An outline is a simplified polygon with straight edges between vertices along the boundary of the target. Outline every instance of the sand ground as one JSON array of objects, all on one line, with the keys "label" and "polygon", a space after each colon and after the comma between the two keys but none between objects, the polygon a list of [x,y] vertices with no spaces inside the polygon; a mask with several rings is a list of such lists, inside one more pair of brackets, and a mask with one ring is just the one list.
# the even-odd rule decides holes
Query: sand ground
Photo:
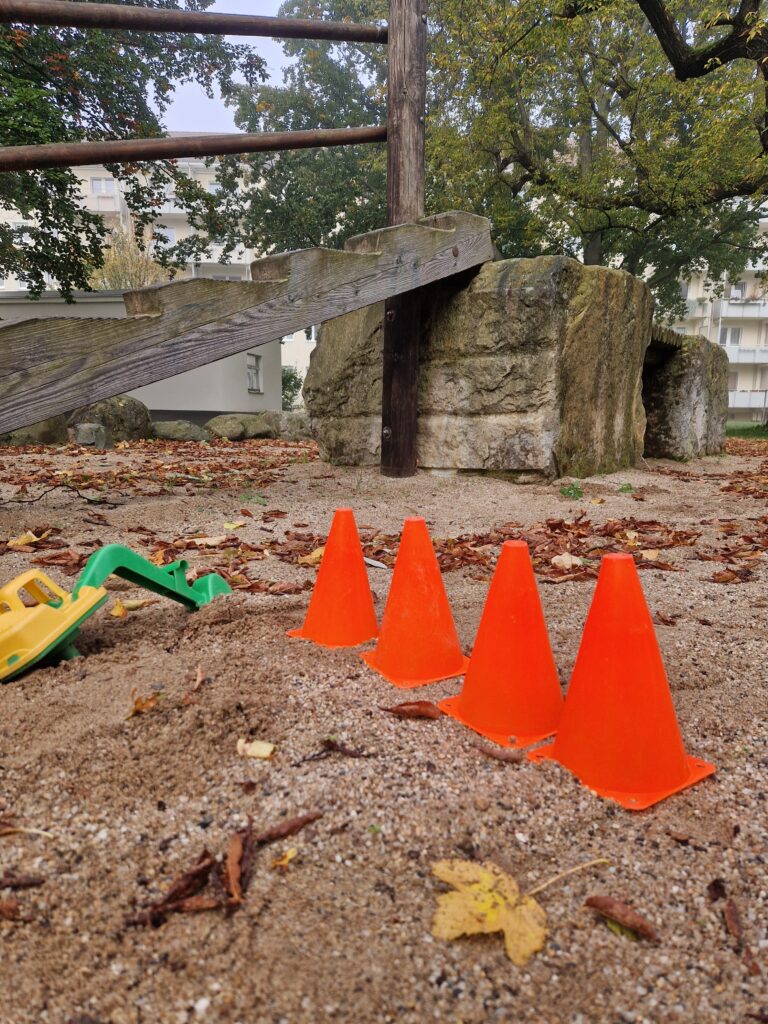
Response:
[{"label": "sand ground", "polygon": [[[103,607],[82,628],[79,659],[36,670],[0,688],[0,817],[49,834],[0,835],[0,871],[41,875],[44,885],[16,892],[0,888],[0,900],[17,899],[22,920],[0,922],[0,1023],[5,1024],[183,1024],[196,1021],[254,1024],[480,1022],[707,1024],[768,1020],[766,745],[768,583],[768,445],[732,443],[729,455],[681,466],[665,462],[582,482],[583,497],[562,495],[563,481],[527,487],[470,476],[385,480],[372,470],[338,469],[317,462],[313,447],[252,443],[244,446],[139,445],[108,453],[0,450],[0,540],[52,526],[56,548],[7,549],[0,561],[5,582],[43,555],[88,554],[99,541],[127,543],[146,555],[193,536],[220,537],[234,521],[240,549],[183,550],[194,569],[229,564],[235,578],[286,593],[236,592],[193,614],[164,599],[118,619]],[[563,533],[581,515],[580,545],[606,544],[605,523],[623,521],[609,536],[625,550],[679,533],[655,559],[680,571],[646,568],[641,579],[656,626],[687,751],[718,765],[716,776],[640,814],[596,797],[557,764],[508,764],[483,757],[472,733],[451,719],[400,721],[379,708],[409,698],[434,700],[458,691],[457,679],[402,693],[365,667],[354,650],[328,651],[284,635],[302,622],[316,570],[296,562],[328,529],[333,509],[351,504],[366,539],[397,536],[404,516],[424,515],[435,539],[485,534],[510,521],[537,537]],[[445,889],[431,874],[432,861],[457,858],[497,861],[525,888],[599,856],[611,861],[553,884],[538,897],[548,916],[547,945],[522,968],[508,962],[499,935],[440,941],[429,935],[437,895]],[[125,919],[162,893],[206,848],[219,857],[250,816],[258,831],[313,810],[324,815],[296,835],[259,849],[245,903],[236,913],[176,914],[158,928],[129,926]],[[539,586],[562,686],[568,682],[594,585],[592,578],[553,583],[545,544]],[[443,573],[461,642],[470,651],[498,545],[488,543],[477,560]],[[609,930],[583,903],[596,892],[629,902],[657,928],[660,943],[634,942]],[[723,899],[711,900],[707,887],[718,878],[741,915],[740,937],[727,928]],[[240,737],[277,744],[271,761],[246,760],[235,751]],[[329,738],[372,756],[308,759]],[[392,570],[369,569],[380,614]],[[143,592],[114,580],[109,604],[141,597]],[[146,713],[128,717],[137,697],[161,695]],[[44,570],[68,588],[75,578],[54,565]],[[272,864],[290,848],[298,851],[284,872]],[[736,580],[720,584],[711,577],[729,569]],[[391,565],[392,541],[378,543]],[[194,689],[198,665],[207,679]]]}]

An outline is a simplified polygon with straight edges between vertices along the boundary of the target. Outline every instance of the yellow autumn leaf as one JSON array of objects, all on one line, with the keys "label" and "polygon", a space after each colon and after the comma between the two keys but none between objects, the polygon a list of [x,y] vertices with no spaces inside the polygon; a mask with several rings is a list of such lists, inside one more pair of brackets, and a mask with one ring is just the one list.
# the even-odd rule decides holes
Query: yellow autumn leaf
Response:
[{"label": "yellow autumn leaf", "polygon": [[237,740],[237,752],[240,756],[259,759],[269,759],[275,751],[275,744],[265,741],[257,740],[249,741],[242,737]]},{"label": "yellow autumn leaf", "polygon": [[51,532],[50,530],[45,530],[40,535],[36,535],[33,531],[27,531],[19,536],[8,540],[7,547],[13,549],[34,545],[41,542],[49,536]]},{"label": "yellow autumn leaf", "polygon": [[547,933],[545,910],[530,896],[522,896],[516,880],[492,862],[477,863],[460,860],[445,860],[432,864],[434,876],[454,887],[455,891],[438,895],[438,904],[432,927],[432,935],[437,939],[451,940],[463,935],[488,934],[504,932],[506,955],[516,966],[523,966],[533,954],[543,948]]},{"label": "yellow autumn leaf", "polygon": [[298,558],[298,564],[301,565],[314,566],[320,564],[325,550],[324,546],[315,549],[307,555]]},{"label": "yellow autumn leaf", "polygon": [[111,616],[119,618],[123,618],[127,616],[128,612],[124,603],[117,597],[110,611]]},{"label": "yellow autumn leaf", "polygon": [[223,525],[226,530],[236,530],[247,525],[245,521],[234,521],[232,522],[225,522]]},{"label": "yellow autumn leaf", "polygon": [[294,859],[298,852],[297,848],[291,848],[284,852],[282,856],[272,861],[272,868],[283,872],[287,872],[290,862]]}]

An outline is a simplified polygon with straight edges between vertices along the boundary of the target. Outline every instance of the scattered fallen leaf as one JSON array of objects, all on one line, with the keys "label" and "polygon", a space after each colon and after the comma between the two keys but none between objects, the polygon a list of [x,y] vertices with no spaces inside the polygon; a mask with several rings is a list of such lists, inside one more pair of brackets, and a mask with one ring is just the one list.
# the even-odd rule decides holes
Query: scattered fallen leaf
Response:
[{"label": "scattered fallen leaf", "polygon": [[611,897],[602,895],[589,896],[584,905],[598,912],[602,917],[614,922],[621,927],[650,942],[658,942],[659,938],[655,930],[648,921],[626,904]]},{"label": "scattered fallen leaf", "polygon": [[242,520],[241,521],[225,522],[223,525],[226,530],[236,530],[241,528],[245,526],[246,522]]},{"label": "scattered fallen leaf", "polygon": [[242,737],[237,740],[237,754],[243,757],[259,759],[270,759],[276,748],[275,744],[266,741],[258,740],[249,741]]},{"label": "scattered fallen leaf", "polygon": [[338,753],[351,758],[366,758],[376,756],[375,754],[358,749],[351,748],[331,737],[324,739],[321,749],[297,762],[292,766],[298,766],[308,762],[323,760],[329,757],[334,753]]},{"label": "scattered fallen leaf", "polygon": [[309,813],[285,820],[253,837],[254,844],[263,845],[295,834],[323,816],[323,812],[309,812]]},{"label": "scattered fallen leaf", "polygon": [[563,570],[569,570],[576,566],[581,566],[583,563],[583,559],[568,552],[564,552],[555,556],[550,559],[552,565]]},{"label": "scattered fallen leaf", "polygon": [[508,763],[521,763],[526,760],[526,756],[524,752],[520,750],[498,747],[492,747],[480,741],[472,742],[472,746],[479,751],[485,756],[496,760]]},{"label": "scattered fallen leaf", "polygon": [[680,616],[679,614],[668,615],[660,612],[655,612],[652,617],[654,623],[667,626],[675,626]]},{"label": "scattered fallen leaf", "polygon": [[291,862],[296,856],[299,851],[295,848],[291,848],[284,852],[282,856],[273,860],[272,865],[273,869],[286,873]]},{"label": "scattered fallen leaf", "polygon": [[14,550],[22,550],[32,548],[47,538],[51,533],[51,529],[46,529],[37,534],[30,530],[26,531],[18,537],[10,538],[7,542],[7,547]]},{"label": "scattered fallen leaf", "polygon": [[364,562],[368,565],[374,568],[381,569],[386,569],[387,567],[384,563],[375,559],[367,557],[364,557]]},{"label": "scattered fallen leaf", "polygon": [[186,544],[187,547],[202,548],[214,548],[219,547],[232,541],[227,535],[220,535],[222,536],[201,537],[188,538]]},{"label": "scattered fallen leaf", "polygon": [[726,899],[723,911],[723,915],[728,932],[736,941],[737,949],[741,949],[743,942],[743,928],[740,911],[733,899],[729,897]]},{"label": "scattered fallen leaf", "polygon": [[156,707],[163,694],[160,690],[146,696],[139,695],[135,687],[131,692],[131,698],[133,702],[132,708],[126,719],[127,720],[135,716],[147,713]]},{"label": "scattered fallen leaf", "polygon": [[0,875],[0,889],[4,888],[14,890],[19,890],[39,887],[43,885],[45,880],[42,876],[30,875],[20,875],[13,872],[6,872]]},{"label": "scattered fallen leaf", "polygon": [[724,879],[720,878],[714,878],[707,886],[707,895],[711,902],[715,902],[726,897],[726,888]]},{"label": "scattered fallen leaf", "polygon": [[507,957],[518,966],[523,966],[533,954],[543,948],[547,933],[547,919],[543,908],[530,896],[522,896],[516,880],[492,862],[479,863],[459,860],[445,860],[432,864],[434,876],[453,887],[456,891],[440,894],[432,928],[432,935],[437,939],[451,940],[463,935],[490,934],[503,931]]},{"label": "scattered fallen leaf", "polygon": [[301,565],[312,566],[319,565],[322,559],[325,550],[325,546],[322,546],[315,549],[307,555],[298,557],[297,564]]},{"label": "scattered fallen leaf", "polygon": [[19,901],[13,898],[11,899],[0,900],[0,920],[11,921],[21,921],[21,905]]},{"label": "scattered fallen leaf", "polygon": [[117,598],[110,610],[110,615],[114,617],[121,618],[127,617],[127,609],[121,599]]},{"label": "scattered fallen leaf", "polygon": [[724,569],[713,574],[709,581],[720,583],[737,583],[746,582],[752,578],[753,574],[753,570],[745,568],[743,569]]},{"label": "scattered fallen leaf", "polygon": [[439,707],[430,701],[421,700],[421,701],[404,702],[394,706],[388,707],[381,707],[379,709],[403,719],[438,719],[443,717],[443,713]]},{"label": "scattered fallen leaf", "polygon": [[660,555],[660,551],[657,549],[645,549],[638,552],[642,560],[648,562],[652,562],[657,561]]}]

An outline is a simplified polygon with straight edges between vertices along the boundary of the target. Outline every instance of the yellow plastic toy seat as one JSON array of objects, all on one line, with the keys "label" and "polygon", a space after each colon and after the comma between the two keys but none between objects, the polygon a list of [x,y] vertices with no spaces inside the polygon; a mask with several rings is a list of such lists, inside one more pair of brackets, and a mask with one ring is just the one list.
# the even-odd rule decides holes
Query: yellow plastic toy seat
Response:
[{"label": "yellow plastic toy seat", "polygon": [[106,600],[108,591],[103,587],[81,587],[76,597],[67,593],[42,572],[31,570],[16,578],[0,589],[0,681],[13,677],[58,648],[60,656],[67,657],[77,654],[72,642],[82,621]]}]

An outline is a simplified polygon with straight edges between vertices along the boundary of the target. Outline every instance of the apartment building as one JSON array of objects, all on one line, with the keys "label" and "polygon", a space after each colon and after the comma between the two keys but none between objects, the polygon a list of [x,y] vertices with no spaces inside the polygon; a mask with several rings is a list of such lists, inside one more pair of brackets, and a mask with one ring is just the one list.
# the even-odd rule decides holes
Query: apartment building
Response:
[{"label": "apartment building", "polygon": [[758,276],[763,267],[755,265],[749,268],[738,281],[725,283],[722,297],[715,297],[707,293],[702,278],[681,285],[687,305],[687,317],[675,325],[675,329],[682,333],[702,335],[725,348],[729,362],[729,420],[762,423],[768,422],[768,281],[764,284]]},{"label": "apartment building", "polygon": [[[281,408],[281,342],[277,341],[130,392],[148,406],[156,419],[186,418],[201,421],[221,412],[253,412]],[[0,319],[15,319],[36,316],[72,316],[77,317],[126,316],[120,293],[76,293],[74,306],[64,303],[55,291],[55,282],[49,281],[51,289],[35,302],[28,300],[24,283],[11,277],[0,279]],[[85,207],[101,214],[108,228],[130,226],[130,214],[120,183],[100,164],[73,169],[80,179]],[[250,280],[250,265],[256,254],[244,245],[234,251],[226,264],[220,262],[222,249],[214,246],[207,260],[178,274],[177,279],[193,277],[240,281]],[[158,212],[158,227],[171,245],[194,232],[185,212],[177,203],[173,191],[169,190],[164,203]],[[201,159],[178,160],[178,167],[212,193],[217,189],[214,170]],[[10,211],[0,209],[0,220],[24,227],[24,219]]]}]

